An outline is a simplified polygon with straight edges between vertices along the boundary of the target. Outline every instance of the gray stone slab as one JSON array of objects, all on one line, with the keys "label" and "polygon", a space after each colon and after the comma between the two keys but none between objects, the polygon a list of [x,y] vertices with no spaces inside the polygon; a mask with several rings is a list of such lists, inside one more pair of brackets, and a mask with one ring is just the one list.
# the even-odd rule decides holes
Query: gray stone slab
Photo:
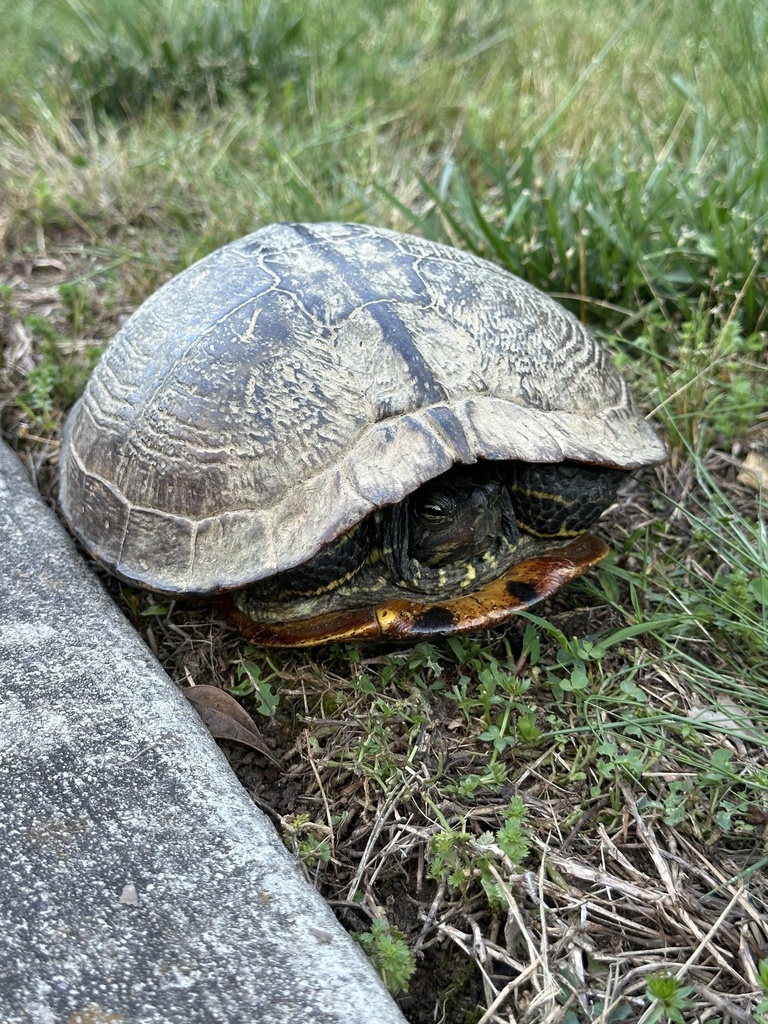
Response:
[{"label": "gray stone slab", "polygon": [[[314,889],[307,884],[268,820],[255,808],[199,720],[81,560],[53,513],[43,505],[14,454],[0,441],[0,1020],[5,1024],[104,1024],[310,1022],[329,1024],[403,1022],[403,1018],[363,956]],[[136,886],[137,906],[125,901],[126,886]]]}]

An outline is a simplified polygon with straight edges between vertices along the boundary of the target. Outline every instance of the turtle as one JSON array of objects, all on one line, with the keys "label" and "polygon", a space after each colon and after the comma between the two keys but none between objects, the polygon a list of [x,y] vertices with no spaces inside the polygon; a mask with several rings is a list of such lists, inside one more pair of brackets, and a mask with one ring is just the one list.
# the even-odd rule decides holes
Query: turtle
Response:
[{"label": "turtle", "polygon": [[618,486],[631,470],[664,460],[666,450],[654,427],[641,415],[607,351],[572,313],[533,286],[486,259],[448,245],[372,225],[328,222],[272,224],[218,249],[172,278],[139,307],[108,345],[64,426],[60,467],[60,507],[72,531],[92,557],[129,584],[174,596],[218,596],[245,636],[267,646],[302,646],[338,640],[426,638],[495,626],[597,564],[609,549],[603,540],[586,532],[616,497]]}]

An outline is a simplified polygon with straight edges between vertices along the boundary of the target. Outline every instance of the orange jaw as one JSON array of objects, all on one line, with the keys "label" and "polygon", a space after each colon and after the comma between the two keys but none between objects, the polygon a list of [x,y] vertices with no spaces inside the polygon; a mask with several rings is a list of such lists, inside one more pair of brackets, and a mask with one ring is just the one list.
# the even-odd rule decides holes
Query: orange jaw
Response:
[{"label": "orange jaw", "polygon": [[490,628],[505,622],[516,613],[555,593],[568,583],[597,565],[608,553],[609,547],[600,539],[586,533],[564,546],[522,561],[511,567],[506,574],[476,592],[444,601],[420,603],[410,599],[390,600],[380,605],[325,613],[308,619],[283,623],[266,623],[255,621],[236,608],[230,597],[226,604],[226,612],[246,639],[263,646],[278,647],[305,647],[334,642],[360,640],[402,640],[415,641]]}]

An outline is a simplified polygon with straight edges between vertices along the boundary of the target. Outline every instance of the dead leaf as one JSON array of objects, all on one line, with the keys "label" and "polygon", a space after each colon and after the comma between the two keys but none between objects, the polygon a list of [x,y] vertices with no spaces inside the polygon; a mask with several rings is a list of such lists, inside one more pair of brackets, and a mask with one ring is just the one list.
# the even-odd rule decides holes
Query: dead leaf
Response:
[{"label": "dead leaf", "polygon": [[256,750],[266,756],[274,763],[280,765],[270,751],[252,718],[233,697],[220,688],[211,685],[201,684],[181,690],[193,705],[214,739],[228,741]]},{"label": "dead leaf", "polygon": [[750,451],[745,458],[736,480],[756,490],[762,488],[768,491],[768,455],[754,451]]}]

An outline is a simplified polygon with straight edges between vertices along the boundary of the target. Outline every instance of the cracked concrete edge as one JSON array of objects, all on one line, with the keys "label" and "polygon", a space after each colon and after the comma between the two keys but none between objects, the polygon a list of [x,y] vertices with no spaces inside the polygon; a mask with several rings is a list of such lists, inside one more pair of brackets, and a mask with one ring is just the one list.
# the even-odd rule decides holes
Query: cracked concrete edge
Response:
[{"label": "cracked concrete edge", "polygon": [[320,896],[304,879],[270,823],[252,803],[196,715],[87,568],[52,511],[44,506],[15,455],[0,441],[0,817],[4,837],[0,853],[0,1019],[6,1024],[98,1024],[313,1022],[319,1024],[402,1023],[404,1019],[360,950],[341,928]]}]

